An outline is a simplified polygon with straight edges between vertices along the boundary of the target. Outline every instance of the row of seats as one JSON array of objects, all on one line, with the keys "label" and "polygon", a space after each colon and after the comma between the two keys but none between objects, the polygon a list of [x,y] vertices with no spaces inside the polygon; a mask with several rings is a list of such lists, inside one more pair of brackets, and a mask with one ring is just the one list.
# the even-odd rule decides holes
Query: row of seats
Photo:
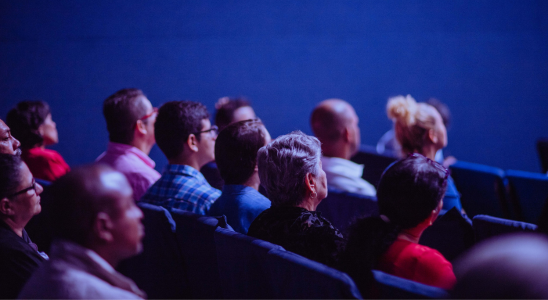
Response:
[{"label": "row of seats", "polygon": [[[143,241],[144,251],[139,255],[123,262],[118,268],[120,272],[131,278],[147,293],[149,298],[278,298],[282,299],[295,298],[362,298],[351,278],[346,274],[288,251],[277,245],[232,231],[223,217],[208,217],[174,209],[169,211],[161,207],[143,203],[138,203],[144,214],[145,237]],[[443,290],[375,271],[374,275],[382,298],[445,298],[449,295]]]},{"label": "row of seats", "polygon": [[[461,202],[469,217],[473,217],[479,214],[485,214],[504,218],[536,223],[538,219],[543,206],[548,199],[548,176],[545,174],[513,170],[504,171],[498,168],[469,162],[459,161],[450,167],[452,176],[458,190],[461,194]],[[389,165],[396,160],[395,156],[378,154],[373,146],[362,145],[358,154],[353,157],[353,161],[364,165],[364,172],[362,177],[366,180],[377,186],[383,171]]]}]

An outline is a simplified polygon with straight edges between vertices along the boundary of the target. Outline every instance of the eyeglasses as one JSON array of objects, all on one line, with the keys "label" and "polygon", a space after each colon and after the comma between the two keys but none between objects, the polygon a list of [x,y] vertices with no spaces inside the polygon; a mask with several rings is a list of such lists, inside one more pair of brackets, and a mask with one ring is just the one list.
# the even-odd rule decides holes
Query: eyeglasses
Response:
[{"label": "eyeglasses", "polygon": [[8,198],[10,198],[18,195],[21,194],[25,193],[31,190],[35,190],[36,192],[36,182],[34,178],[33,178],[31,186],[28,187],[22,190],[12,194],[7,197]]},{"label": "eyeglasses", "polygon": [[143,121],[158,113],[158,108],[154,107],[152,112],[140,118],[139,120]]},{"label": "eyeglasses", "polygon": [[197,135],[203,133],[210,133],[212,135],[216,136],[218,133],[218,127],[214,125],[215,126],[211,126],[211,128],[206,130],[201,131],[193,133],[193,134]]}]

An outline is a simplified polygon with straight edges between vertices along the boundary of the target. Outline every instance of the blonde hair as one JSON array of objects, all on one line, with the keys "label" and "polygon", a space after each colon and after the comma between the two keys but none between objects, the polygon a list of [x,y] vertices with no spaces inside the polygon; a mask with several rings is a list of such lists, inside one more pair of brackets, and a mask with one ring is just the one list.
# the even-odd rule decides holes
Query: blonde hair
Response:
[{"label": "blonde hair", "polygon": [[417,103],[411,95],[404,96],[400,95],[395,97],[389,98],[387,105],[387,116],[394,122],[394,126],[396,138],[401,145],[403,154],[416,153],[421,153],[430,129],[434,129],[436,125],[435,116],[436,111],[434,107],[425,103]]}]

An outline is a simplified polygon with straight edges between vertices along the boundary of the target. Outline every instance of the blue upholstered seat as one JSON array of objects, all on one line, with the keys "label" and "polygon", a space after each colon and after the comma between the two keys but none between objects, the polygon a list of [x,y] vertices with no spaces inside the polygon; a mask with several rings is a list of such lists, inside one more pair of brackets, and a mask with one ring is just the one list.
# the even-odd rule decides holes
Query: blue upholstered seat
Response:
[{"label": "blue upholstered seat", "polygon": [[354,155],[351,159],[353,162],[364,165],[364,169],[363,173],[362,178],[372,184],[377,188],[382,174],[387,167],[392,163],[398,159],[394,156],[388,155],[378,154],[375,147],[367,145],[361,145],[358,153]]},{"label": "blue upholstered seat", "polygon": [[451,175],[455,182],[457,188],[461,195],[461,203],[467,214],[472,217],[478,214],[489,214],[494,216],[511,218],[511,211],[509,207],[505,192],[504,177],[504,171],[497,168],[469,162],[458,161],[450,167],[451,171]]},{"label": "blue upholstered seat", "polygon": [[391,275],[385,273],[377,270],[373,270],[373,276],[380,293],[380,298],[391,299],[432,299],[449,298],[449,294],[446,290],[436,287],[426,285],[416,282]]},{"label": "blue upholstered seat", "polygon": [[346,274],[317,262],[313,261],[291,252],[282,250],[273,249],[268,252],[267,259],[268,280],[272,286],[272,298],[285,299],[322,299],[361,298],[361,294],[350,277]]},{"label": "blue upholstered seat", "polygon": [[192,298],[222,298],[221,293],[216,250],[214,236],[215,231],[219,224],[219,220],[217,218],[199,215],[186,211],[176,209],[172,209],[171,213],[177,227],[176,236],[180,246],[184,261],[185,267]]},{"label": "blue upholstered seat", "polygon": [[514,202],[517,203],[521,214],[517,218],[527,222],[536,223],[543,207],[548,198],[548,175],[544,174],[513,170],[508,170],[506,173],[509,185],[510,194]]},{"label": "blue upholstered seat", "polygon": [[138,286],[146,292],[149,298],[185,298],[190,296],[184,271],[184,267],[182,258],[175,234],[176,226],[170,214],[165,208],[145,203],[137,203],[144,215],[143,224],[145,228],[145,236],[143,240],[143,253],[124,261],[118,266],[118,270],[123,274],[134,280]]},{"label": "blue upholstered seat", "polygon": [[277,245],[232,231],[218,227],[215,233],[215,239],[222,294],[222,298],[238,298],[242,299],[265,298],[272,298],[273,292],[273,286],[268,277],[269,272],[266,269],[266,264],[267,254],[271,249],[284,250],[281,246]]},{"label": "blue upholstered seat", "polygon": [[318,205],[317,210],[321,212],[323,217],[330,221],[336,228],[344,232],[355,219],[377,215],[378,215],[378,207],[376,197],[366,196],[344,192],[333,189],[328,189],[328,196]]},{"label": "blue upholstered seat", "polygon": [[478,215],[473,218],[473,224],[476,242],[495,236],[509,233],[518,232],[533,232],[537,229],[537,225],[529,223],[510,220],[499,218],[494,217],[486,215]]}]

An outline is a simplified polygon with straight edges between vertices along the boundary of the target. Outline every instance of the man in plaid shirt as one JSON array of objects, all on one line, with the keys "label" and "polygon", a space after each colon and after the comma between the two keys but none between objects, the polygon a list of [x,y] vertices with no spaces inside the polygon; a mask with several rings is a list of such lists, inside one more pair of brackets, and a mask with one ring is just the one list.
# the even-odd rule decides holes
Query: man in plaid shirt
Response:
[{"label": "man in plaid shirt", "polygon": [[150,187],[140,201],[169,208],[175,208],[189,211],[199,214],[205,215],[211,206],[221,194],[219,190],[211,187],[199,170],[206,164],[214,159],[214,149],[217,132],[217,127],[211,125],[206,107],[201,103],[189,101],[171,101],[161,106],[156,119],[155,130],[156,143],[167,158],[169,163],[165,168],[159,180]]}]

